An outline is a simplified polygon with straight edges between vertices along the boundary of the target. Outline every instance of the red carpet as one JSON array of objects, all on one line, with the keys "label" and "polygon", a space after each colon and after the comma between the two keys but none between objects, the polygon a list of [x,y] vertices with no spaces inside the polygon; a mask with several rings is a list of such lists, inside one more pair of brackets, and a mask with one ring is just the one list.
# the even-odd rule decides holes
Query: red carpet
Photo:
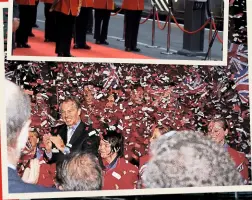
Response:
[{"label": "red carpet", "polygon": [[[122,50],[115,49],[107,46],[101,45],[97,45],[93,43],[89,42],[87,42],[92,48],[91,50],[77,49],[75,49],[71,48],[71,54],[76,57],[81,57],[102,58],[121,58],[128,59],[126,58],[133,59],[156,59],[149,57],[130,52],[126,52]],[[36,37],[29,37],[29,42],[27,42],[31,45],[31,49],[21,48],[16,48],[13,53],[13,55],[18,56],[56,56],[55,51],[55,43],[45,43],[44,40],[44,32],[42,31],[36,30],[32,30]],[[72,46],[73,48],[73,43]]]}]

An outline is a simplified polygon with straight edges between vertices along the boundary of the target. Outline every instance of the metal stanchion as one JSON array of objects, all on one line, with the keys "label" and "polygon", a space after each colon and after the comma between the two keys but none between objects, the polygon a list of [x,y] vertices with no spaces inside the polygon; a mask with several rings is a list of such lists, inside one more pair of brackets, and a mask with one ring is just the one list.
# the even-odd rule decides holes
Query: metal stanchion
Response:
[{"label": "metal stanchion", "polygon": [[[210,19],[210,23],[209,36],[209,44],[210,46],[212,39],[213,35],[212,31],[213,33],[212,19],[212,17]],[[211,48],[208,56],[209,58],[210,61],[211,59]],[[213,14],[211,11],[211,16],[214,16],[213,15]]]},{"label": "metal stanchion", "polygon": [[124,22],[123,31],[123,35],[122,39],[117,39],[117,41],[124,42],[125,40],[125,33],[126,21],[125,12],[124,14]]},{"label": "metal stanchion", "polygon": [[168,24],[167,39],[167,48],[166,52],[161,52],[161,54],[170,55],[175,54],[175,53],[170,51],[170,42],[171,28],[171,7],[169,7],[168,18]]},{"label": "metal stanchion", "polygon": [[152,41],[151,45],[147,45],[146,47],[149,48],[157,48],[159,47],[155,45],[155,28],[156,22],[155,24],[156,20],[156,9],[154,5],[153,8],[153,13],[151,14],[153,14],[152,29]]}]

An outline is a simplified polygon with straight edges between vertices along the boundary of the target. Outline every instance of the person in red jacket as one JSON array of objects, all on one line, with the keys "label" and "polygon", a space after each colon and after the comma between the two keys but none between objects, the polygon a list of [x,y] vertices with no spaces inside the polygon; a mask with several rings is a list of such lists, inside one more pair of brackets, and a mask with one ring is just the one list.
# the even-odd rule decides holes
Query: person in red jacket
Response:
[{"label": "person in red jacket", "polygon": [[141,18],[142,11],[144,10],[144,0],[124,0],[122,4],[122,9],[126,10],[125,11],[125,51],[132,51],[139,52],[140,50],[141,49],[137,48],[137,42],[139,27],[140,22]]},{"label": "person in red jacket", "polygon": [[112,0],[94,0],[95,18],[95,24],[94,39],[96,40],[96,44],[103,44],[108,45],[110,44],[106,41],[107,39],[108,29],[111,12],[113,9],[114,11],[114,1]]},{"label": "person in red jacket", "polygon": [[102,135],[99,148],[99,153],[103,163],[104,167],[104,179],[103,190],[129,189],[135,189],[138,178],[138,171],[137,167],[131,164],[123,158],[124,144],[124,137],[120,134],[115,131],[109,130]]},{"label": "person in red jacket", "polygon": [[82,0],[54,0],[51,10],[55,10],[56,24],[56,48],[55,53],[58,54],[58,57],[73,57],[70,52],[72,37],[74,25],[76,17],[77,16],[79,15],[82,3]]},{"label": "person in red jacket", "polygon": [[16,2],[19,6],[20,25],[16,32],[16,38],[17,48],[28,48],[32,47],[28,44],[28,38],[32,28],[33,24],[32,18],[34,7],[35,9],[35,0],[16,0]]},{"label": "person in red jacket", "polygon": [[45,23],[45,33],[44,38],[45,36],[44,42],[55,42],[55,34],[56,28],[55,30],[56,25],[55,14],[54,12],[50,12],[50,8],[52,7],[53,0],[42,0],[40,1],[44,2],[44,7]]},{"label": "person in red jacket", "polygon": [[248,168],[249,162],[244,153],[242,152],[240,152],[232,148],[226,143],[225,138],[228,135],[229,131],[228,124],[226,120],[221,118],[217,119],[213,119],[209,124],[208,127],[208,135],[212,140],[221,145],[223,145],[224,148],[229,154],[235,163],[236,165],[237,170],[239,171],[243,179],[244,183],[244,184],[248,184],[249,174]]},{"label": "person in red jacket", "polygon": [[28,140],[26,146],[22,151],[22,152],[17,168],[19,176],[26,182],[29,176],[30,171],[33,171],[34,164],[33,160],[37,160],[35,162],[39,164],[39,166],[37,166],[35,171],[36,175],[36,180],[33,180],[32,183],[40,185],[47,187],[53,187],[55,186],[54,179],[56,175],[56,164],[46,164],[46,163],[43,156],[43,151],[39,146],[39,135],[36,129],[30,129]]},{"label": "person in red jacket", "polygon": [[92,12],[93,2],[93,0],[82,0],[82,4],[79,16],[76,18],[75,31],[75,42],[74,49],[85,49],[90,50],[91,48],[90,46],[86,44],[86,39],[87,29],[90,18],[90,12]]}]

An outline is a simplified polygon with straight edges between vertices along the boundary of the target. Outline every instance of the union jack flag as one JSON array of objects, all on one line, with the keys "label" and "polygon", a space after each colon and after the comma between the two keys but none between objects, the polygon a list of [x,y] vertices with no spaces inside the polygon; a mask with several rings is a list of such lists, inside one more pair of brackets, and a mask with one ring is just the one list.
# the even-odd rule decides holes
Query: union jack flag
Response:
[{"label": "union jack flag", "polygon": [[235,85],[235,89],[237,90],[239,95],[242,102],[243,103],[248,103],[249,101],[249,86],[248,69],[248,64],[240,61],[237,59],[233,59],[234,66],[236,67],[237,71],[237,72],[234,76]]},{"label": "union jack flag", "polygon": [[242,103],[248,103],[249,101],[249,87],[248,68],[248,53],[247,49],[244,45],[240,44],[234,44],[232,42],[229,48],[229,63],[228,68],[235,73],[233,77],[235,82],[234,88],[238,91],[239,96]]}]

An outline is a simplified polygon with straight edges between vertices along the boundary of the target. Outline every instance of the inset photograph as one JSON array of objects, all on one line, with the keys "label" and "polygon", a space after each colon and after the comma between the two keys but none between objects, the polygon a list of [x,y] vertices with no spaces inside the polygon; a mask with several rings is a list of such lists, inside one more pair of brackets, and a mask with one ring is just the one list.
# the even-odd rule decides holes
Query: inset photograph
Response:
[{"label": "inset photograph", "polygon": [[[84,0],[73,3],[68,0],[66,2],[49,0],[45,1],[27,1],[15,0],[13,5],[18,4],[20,19],[20,25],[13,36],[10,32],[8,58],[12,60],[59,61],[110,62],[114,58],[113,62],[120,63],[186,64],[191,61],[191,64],[195,64],[195,60],[205,64],[207,62],[218,64],[226,64],[226,60],[228,40],[228,24],[229,4],[228,0],[223,1],[215,0],[176,1],[172,0]],[[15,10],[12,7],[8,13],[12,16]],[[9,20],[10,28],[13,21]],[[12,43],[16,45],[11,48]]]}]

